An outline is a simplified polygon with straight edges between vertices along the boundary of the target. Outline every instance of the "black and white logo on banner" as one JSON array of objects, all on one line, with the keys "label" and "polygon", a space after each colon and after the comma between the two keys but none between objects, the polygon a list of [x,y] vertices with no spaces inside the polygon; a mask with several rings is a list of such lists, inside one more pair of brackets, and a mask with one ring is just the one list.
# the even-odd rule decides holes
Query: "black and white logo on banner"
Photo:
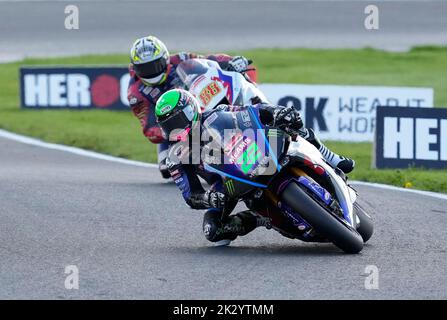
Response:
[{"label": "black and white logo on banner", "polygon": [[406,168],[409,166],[421,166],[429,168],[447,168],[447,109],[435,108],[395,108],[379,107],[377,113],[377,126],[375,146],[375,166],[378,168]]}]

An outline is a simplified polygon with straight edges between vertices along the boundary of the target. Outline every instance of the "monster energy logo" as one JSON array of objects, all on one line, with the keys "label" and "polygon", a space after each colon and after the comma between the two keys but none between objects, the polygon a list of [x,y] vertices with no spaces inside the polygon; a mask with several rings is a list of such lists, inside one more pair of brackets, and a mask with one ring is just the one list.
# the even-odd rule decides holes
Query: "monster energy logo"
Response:
[{"label": "monster energy logo", "polygon": [[279,130],[275,129],[269,129],[267,135],[269,137],[277,137],[282,135],[282,134]]},{"label": "monster energy logo", "polygon": [[225,183],[226,189],[227,187],[227,191],[230,195],[234,194],[235,190],[233,182],[233,180],[227,180]]}]

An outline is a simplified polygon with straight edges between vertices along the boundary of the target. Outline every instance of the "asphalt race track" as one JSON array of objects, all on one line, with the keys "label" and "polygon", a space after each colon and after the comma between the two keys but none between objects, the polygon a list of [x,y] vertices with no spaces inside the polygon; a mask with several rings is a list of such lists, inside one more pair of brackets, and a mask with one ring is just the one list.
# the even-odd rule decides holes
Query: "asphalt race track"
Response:
[{"label": "asphalt race track", "polygon": [[[372,1],[379,8],[379,30],[366,30],[364,26],[365,8],[371,2],[365,1],[308,1],[286,0],[254,1],[194,0],[124,1],[102,0],[90,1],[0,0],[0,61],[18,60],[28,56],[55,56],[94,53],[127,53],[135,38],[148,34],[154,34],[160,37],[172,51],[183,50],[214,52],[221,50],[237,50],[249,48],[270,47],[348,48],[371,47],[392,50],[406,50],[415,45],[447,45],[447,1]],[[79,9],[79,30],[65,30],[65,6],[75,4]]]},{"label": "asphalt race track", "polygon": [[[105,299],[348,299],[447,298],[447,201],[427,196],[358,185],[364,205],[375,219],[375,233],[360,255],[347,255],[331,244],[308,244],[285,238],[273,231],[261,229],[235,241],[228,248],[215,248],[201,234],[202,213],[188,209],[174,185],[161,180],[158,170],[100,160],[24,144],[0,137],[0,299],[77,299],[82,298]],[[213,51],[265,47],[355,48],[368,46],[390,50],[406,50],[414,45],[447,44],[447,1],[377,2],[380,10],[380,30],[368,31],[363,27],[365,2],[300,1],[258,1],[255,6],[253,1],[150,1],[0,1],[0,61],[18,60],[27,56],[54,56],[93,53],[127,52],[134,38],[147,34],[157,34],[173,50]],[[75,3],[80,8],[80,30],[64,29],[64,6]],[[65,267],[73,264],[79,268],[79,290],[65,290]],[[366,267],[376,265],[379,271],[379,290],[365,289]]]},{"label": "asphalt race track", "polygon": [[[346,255],[331,244],[308,244],[284,238],[274,231],[259,229],[224,248],[212,247],[201,234],[202,213],[188,209],[173,184],[162,181],[156,169],[138,167],[84,157],[60,151],[46,149],[0,138],[0,298],[70,299],[85,298],[108,299],[120,298],[177,299],[316,299],[447,298],[447,281],[446,252],[447,200],[389,190],[358,186],[364,202],[375,219],[376,233],[359,255]],[[76,265],[79,270],[79,290],[66,290],[64,286],[66,265]],[[365,290],[365,267],[374,264],[379,270],[379,290]]]}]

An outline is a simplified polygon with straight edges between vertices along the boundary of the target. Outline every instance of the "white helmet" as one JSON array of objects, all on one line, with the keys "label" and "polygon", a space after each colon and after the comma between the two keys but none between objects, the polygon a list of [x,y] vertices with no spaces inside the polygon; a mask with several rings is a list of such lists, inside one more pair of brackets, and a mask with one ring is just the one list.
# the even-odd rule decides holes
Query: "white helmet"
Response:
[{"label": "white helmet", "polygon": [[133,68],[137,76],[147,85],[155,85],[163,83],[166,80],[167,76],[169,60],[169,53],[164,43],[154,36],[147,36],[136,40],[132,46],[130,53],[131,63],[133,64]]}]

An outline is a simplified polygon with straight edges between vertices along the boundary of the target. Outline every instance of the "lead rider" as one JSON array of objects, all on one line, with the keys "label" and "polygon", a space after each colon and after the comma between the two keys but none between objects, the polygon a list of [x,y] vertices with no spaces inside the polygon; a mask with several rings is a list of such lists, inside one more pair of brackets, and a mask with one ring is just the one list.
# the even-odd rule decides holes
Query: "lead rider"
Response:
[{"label": "lead rider", "polygon": [[[221,176],[205,171],[199,154],[193,154],[192,150],[200,150],[203,146],[201,142],[199,148],[193,147],[194,139],[188,139],[196,128],[200,127],[202,133],[206,128],[206,119],[211,116],[216,117],[215,113],[222,112],[237,112],[247,110],[248,106],[241,107],[225,105],[220,105],[202,114],[199,102],[192,94],[187,91],[179,89],[175,89],[167,92],[160,97],[155,108],[157,122],[171,143],[166,161],[170,174],[182,193],[184,199],[189,206],[194,209],[208,209],[204,215],[203,226],[203,231],[207,239],[218,244],[227,244],[238,236],[243,236],[260,226],[271,227],[270,220],[252,211],[248,210],[231,215],[228,214],[235,208],[237,201],[228,198],[225,194]],[[302,120],[299,113],[292,106],[286,107],[259,103],[251,107],[257,112],[262,124],[279,128],[292,136],[309,134],[308,141],[314,144],[318,149],[325,146],[312,135],[313,131],[304,129]],[[203,178],[211,187],[205,191],[198,177]],[[178,140],[187,141],[188,145],[176,143]]]}]

